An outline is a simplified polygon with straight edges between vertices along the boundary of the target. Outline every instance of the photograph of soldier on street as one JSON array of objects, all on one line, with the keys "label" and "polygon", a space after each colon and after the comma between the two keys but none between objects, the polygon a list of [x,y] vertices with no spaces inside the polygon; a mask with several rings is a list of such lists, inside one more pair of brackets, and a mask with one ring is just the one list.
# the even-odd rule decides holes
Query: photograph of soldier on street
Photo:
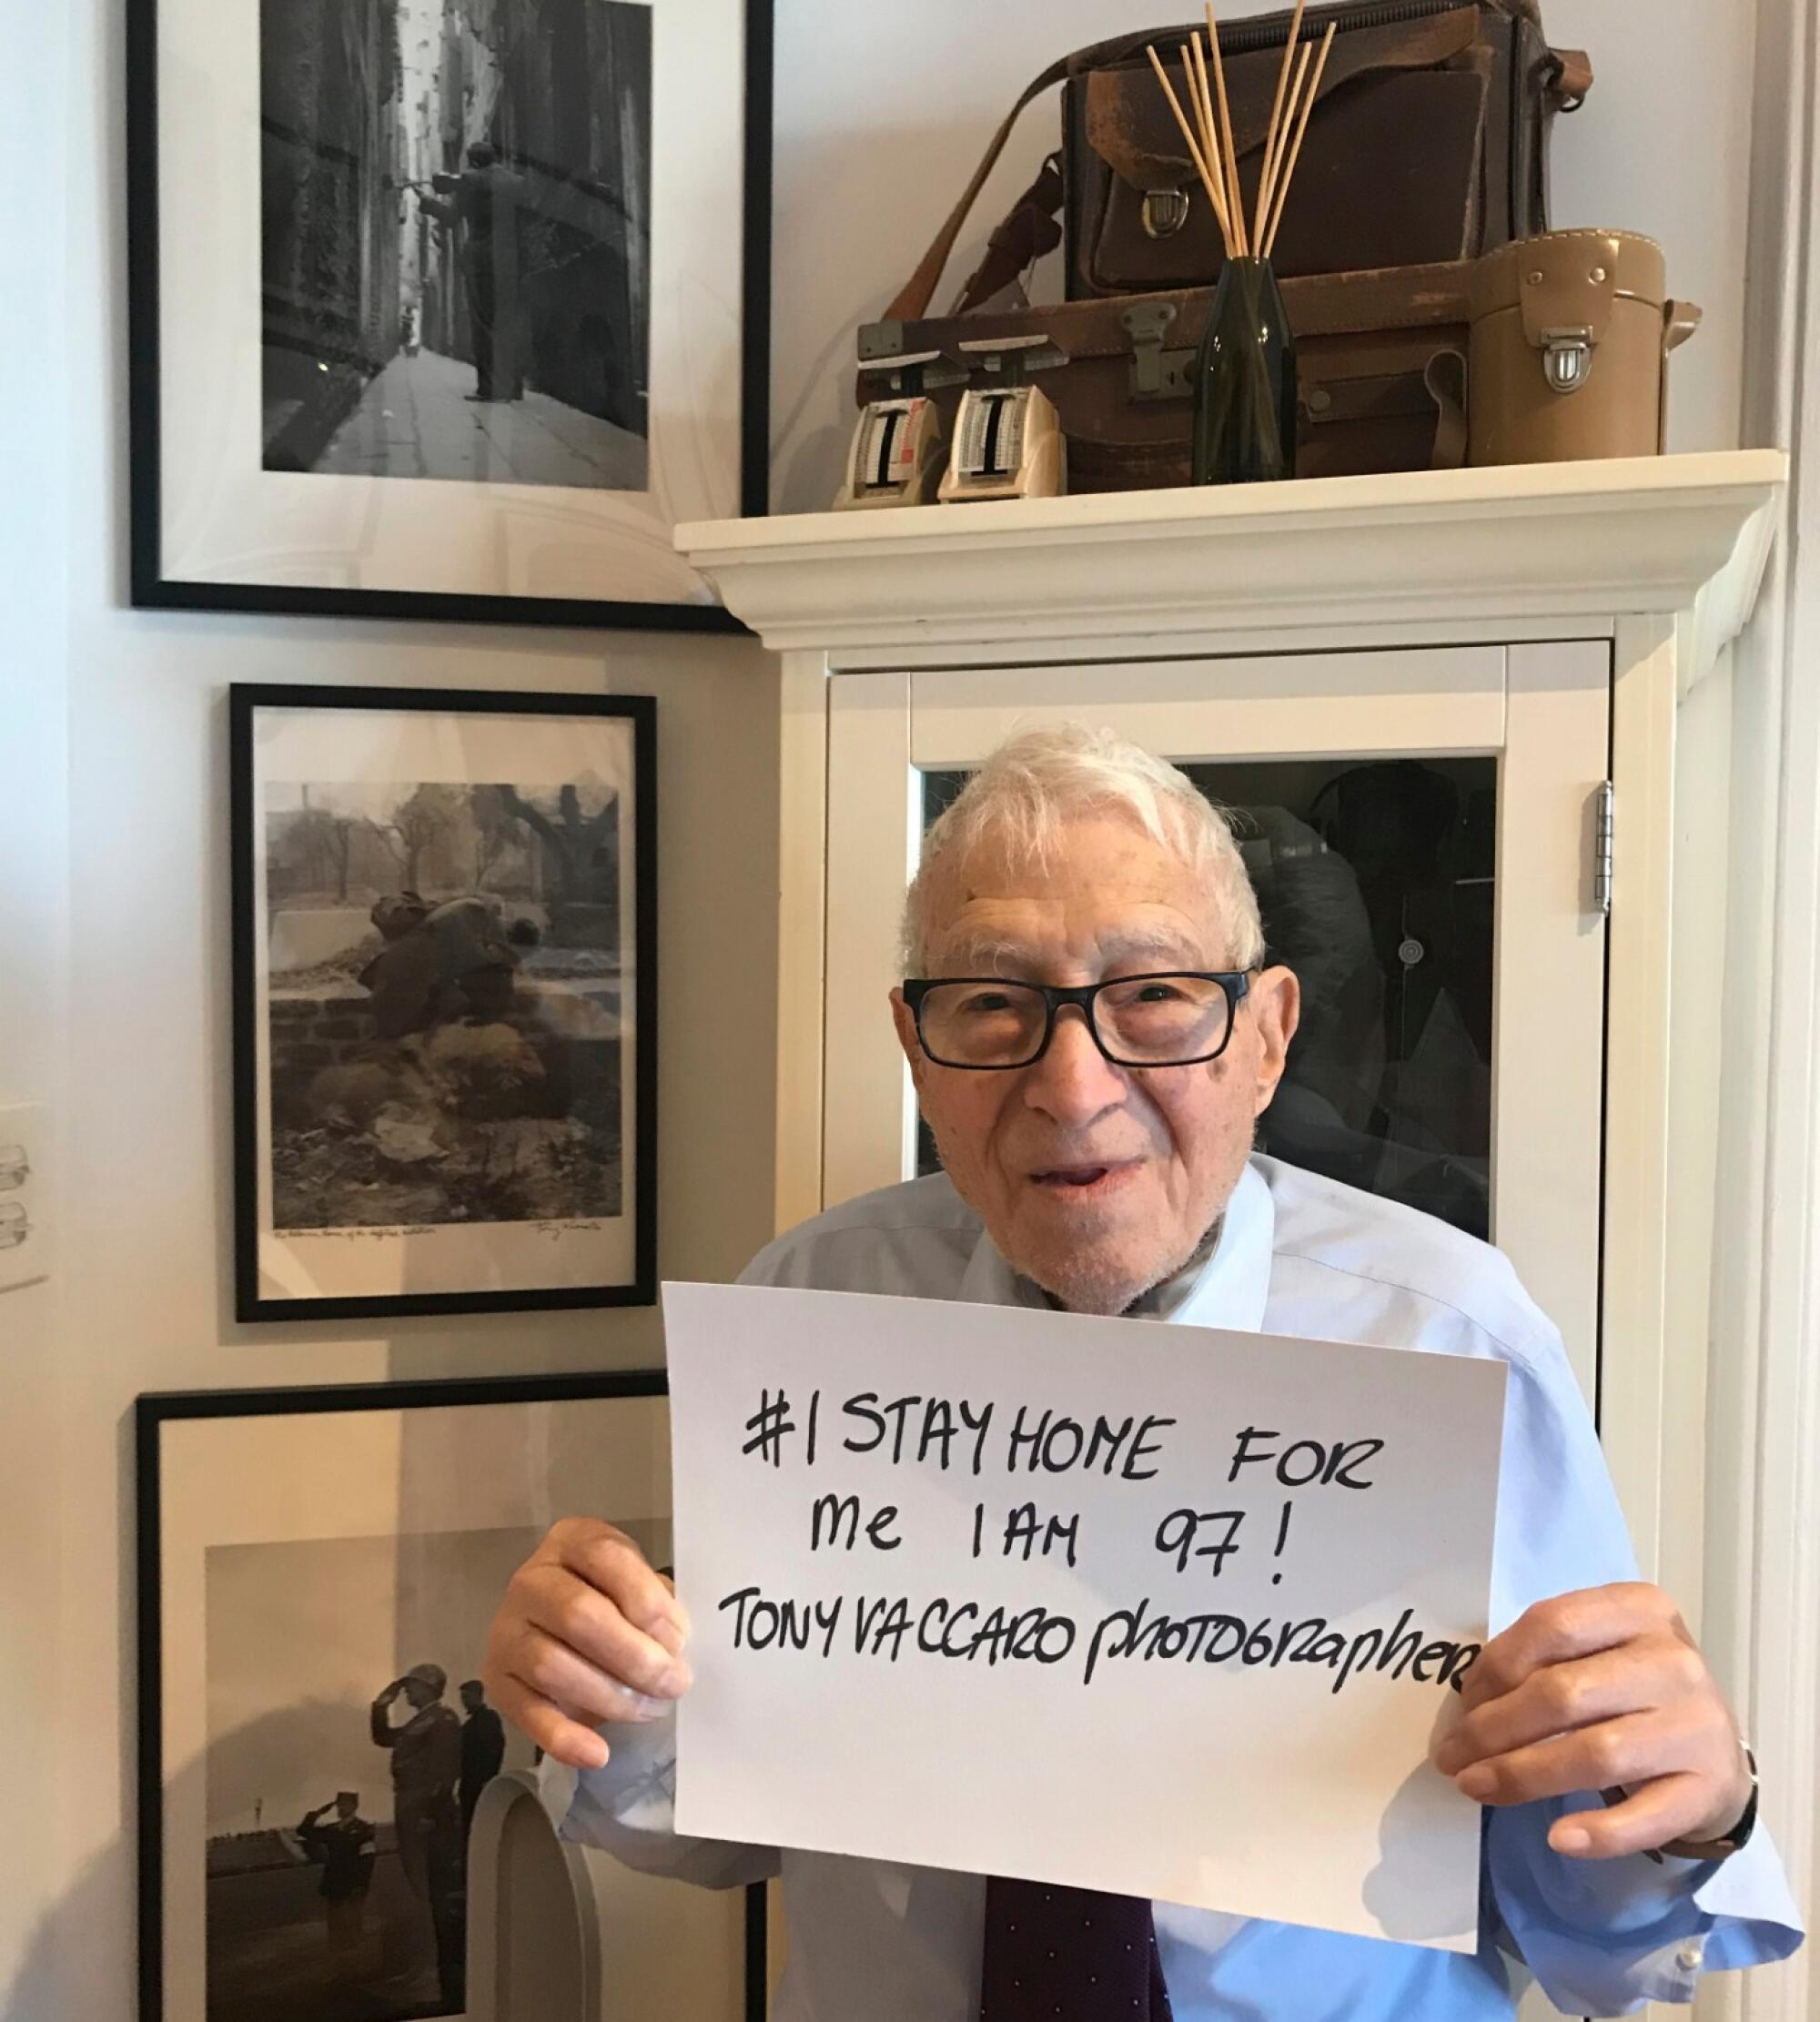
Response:
[{"label": "photograph of soldier on street", "polygon": [[260,0],[263,275],[263,464],[269,470],[645,490],[648,481],[652,6],[631,0]]},{"label": "photograph of soldier on street", "polygon": [[534,1751],[489,1704],[478,1676],[496,1595],[537,1534],[509,1530],[213,1546],[207,1553],[207,1934],[208,2022],[394,2022],[464,2013],[468,1838],[480,1792],[502,1769],[531,1766]]},{"label": "photograph of soldier on street", "polygon": [[278,1231],[584,1219],[619,1216],[626,1195],[622,1121],[623,994],[632,980],[622,935],[622,805],[618,790],[589,773],[560,784],[268,783],[265,804],[272,1225]]}]

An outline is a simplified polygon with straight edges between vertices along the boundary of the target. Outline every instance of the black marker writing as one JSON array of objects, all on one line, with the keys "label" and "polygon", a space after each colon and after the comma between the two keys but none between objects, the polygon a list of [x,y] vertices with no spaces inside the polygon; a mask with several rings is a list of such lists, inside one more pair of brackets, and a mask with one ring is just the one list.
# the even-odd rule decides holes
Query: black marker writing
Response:
[{"label": "black marker writing", "polygon": [[[1369,1489],[1373,1483],[1356,1471],[1383,1450],[1384,1441],[1376,1438],[1336,1442],[1330,1447],[1312,1439],[1299,1440],[1281,1451],[1262,1444],[1281,1438],[1280,1432],[1252,1426],[1240,1432],[1228,1478],[1229,1483],[1238,1481],[1242,1466],[1273,1461],[1276,1479],[1282,1487],[1301,1488],[1317,1481],[1358,1490]],[[1255,1443],[1263,1450],[1251,1451]]]},{"label": "black marker writing", "polygon": [[1176,1559],[1178,1572],[1186,1571],[1190,1558],[1213,1558],[1212,1573],[1217,1577],[1221,1572],[1227,1557],[1239,1549],[1236,1540],[1245,1514],[1244,1511],[1197,1511],[1187,1508],[1171,1511],[1161,1521],[1155,1537],[1156,1549]]},{"label": "black marker writing", "polygon": [[798,1650],[808,1649],[812,1633],[821,1633],[823,1656],[830,1655],[844,1598],[837,1596],[829,1602],[770,1602],[762,1597],[762,1590],[754,1585],[728,1595],[718,1604],[718,1611],[734,1610],[733,1643],[735,1650],[746,1648],[761,1652],[774,1643]]},{"label": "black marker writing", "polygon": [[[976,1476],[982,1470],[986,1434],[994,1409],[989,1401],[976,1413],[967,1401],[908,1395],[881,1405],[877,1392],[866,1391],[849,1399],[843,1406],[844,1414],[859,1423],[843,1443],[850,1452],[865,1453],[879,1450],[889,1437],[891,1464],[899,1465],[908,1457],[918,1464],[932,1463],[944,1472],[951,1466],[954,1444],[966,1431],[973,1434],[972,1471]],[[916,1428],[913,1448],[911,1434],[913,1423]]]},{"label": "black marker writing", "polygon": [[769,1389],[762,1390],[760,1410],[745,1421],[745,1430],[754,1435],[741,1450],[744,1455],[758,1451],[762,1461],[768,1460],[775,1468],[782,1465],[784,1437],[796,1431],[795,1423],[788,1416],[789,1404],[786,1393],[780,1388],[774,1404]]},{"label": "black marker writing", "polygon": [[1020,1406],[1009,1435],[1006,1465],[1014,1473],[1021,1466],[1028,1471],[1065,1472],[1076,1468],[1111,1478],[1115,1472],[1129,1481],[1154,1479],[1158,1470],[1142,1468],[1138,1464],[1161,1451],[1157,1435],[1178,1421],[1172,1418],[1147,1416],[1140,1423],[1129,1417],[1116,1425],[1101,1415],[1088,1428],[1077,1420],[1045,1409],[1032,1423],[1029,1406]]},{"label": "black marker writing", "polygon": [[[1274,1555],[1280,1559],[1287,1542],[1293,1504],[1291,1500],[1286,1499],[1282,1505]],[[1280,1571],[1272,1573],[1272,1584],[1279,1584],[1282,1577]]]},{"label": "black marker writing", "polygon": [[903,1641],[912,1628],[908,1602],[903,1599],[881,1598],[870,1603],[862,1595],[857,1602],[854,1613],[854,1643],[856,1654],[878,1656],[887,1654],[893,1663],[901,1655]]},{"label": "black marker writing", "polygon": [[[861,1503],[857,1494],[842,1497],[830,1493],[816,1498],[811,1511],[811,1552],[822,1550],[825,1524],[828,1542],[837,1546],[842,1544],[842,1526],[845,1526],[844,1550],[851,1552],[857,1546],[862,1529]],[[868,1542],[879,1551],[895,1550],[904,1541],[887,1534],[899,1514],[896,1505],[885,1505],[864,1525],[864,1533]]]},{"label": "black marker writing", "polygon": [[1451,1683],[1479,1654],[1480,1645],[1437,1639],[1424,1642],[1423,1633],[1410,1625],[1412,1611],[1405,1607],[1393,1629],[1369,1628],[1349,1636],[1320,1617],[1274,1623],[1269,1615],[1253,1623],[1233,1614],[1167,1615],[1142,1601],[1133,1609],[1112,1612],[1097,1626],[1087,1653],[1083,1683],[1090,1683],[1102,1662],[1137,1659],[1226,1663],[1237,1659],[1248,1667],[1305,1663],[1323,1665],[1335,1673],[1330,1690],[1337,1694],[1350,1680],[1368,1670],[1400,1680],[1407,1673],[1416,1683]]},{"label": "black marker writing", "polygon": [[1020,1546],[1023,1562],[1028,1563],[1034,1552],[1046,1558],[1059,1546],[1063,1548],[1068,1567],[1076,1566],[1079,1528],[1079,1515],[1064,1520],[1054,1517],[1040,1520],[1034,1501],[1015,1507],[1007,1515],[1004,1532],[1003,1552],[1007,1558],[1016,1555]]},{"label": "black marker writing", "polygon": [[1035,1661],[1047,1665],[1061,1662],[1072,1651],[1078,1632],[1072,1619],[1038,1608],[1014,1613],[998,1607],[983,1615],[979,1604],[937,1599],[923,1609],[917,1630],[916,1647],[925,1653],[971,1662],[983,1656],[989,1667],[1001,1662]]}]

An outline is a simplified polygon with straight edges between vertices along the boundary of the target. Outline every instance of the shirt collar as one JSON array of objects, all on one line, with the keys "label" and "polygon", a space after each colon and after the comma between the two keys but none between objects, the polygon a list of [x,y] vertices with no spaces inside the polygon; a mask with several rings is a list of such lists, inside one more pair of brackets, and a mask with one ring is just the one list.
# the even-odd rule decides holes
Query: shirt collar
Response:
[{"label": "shirt collar", "polygon": [[[1269,1187],[1253,1163],[1248,1163],[1228,1201],[1217,1245],[1198,1271],[1164,1289],[1157,1318],[1168,1322],[1257,1332],[1263,1327],[1274,1242],[1274,1202]],[[958,1298],[970,1303],[1043,1308],[1046,1303],[1039,1289],[1011,1268],[987,1233],[982,1230],[963,1277]]]}]

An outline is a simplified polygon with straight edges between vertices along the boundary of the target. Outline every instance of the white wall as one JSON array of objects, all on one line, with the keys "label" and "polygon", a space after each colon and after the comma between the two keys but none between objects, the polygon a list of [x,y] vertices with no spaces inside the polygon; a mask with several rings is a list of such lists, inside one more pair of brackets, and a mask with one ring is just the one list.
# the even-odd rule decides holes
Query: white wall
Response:
[{"label": "white wall", "polygon": [[[51,1094],[66,1126],[67,1221],[61,1285],[0,1301],[0,1726],[12,1741],[0,1854],[0,2013],[10,2022],[124,2022],[133,2010],[130,1400],[141,1390],[643,1363],[658,1353],[653,1313],[255,1330],[229,1319],[223,688],[235,679],[636,691],[662,696],[663,1269],[711,1277],[733,1272],[769,1229],[776,690],[763,657],[743,643],[147,614],[123,610],[124,266],[118,0],[0,0],[7,67],[0,385],[7,389],[6,481],[0,496],[0,1101]],[[833,0],[779,0],[775,467],[783,506],[824,504],[848,431],[853,326],[879,309],[914,263],[1016,88],[1056,52],[1156,15],[1155,0],[924,0],[895,11]],[[1548,0],[1552,33],[1592,46],[1603,76],[1589,111],[1560,130],[1557,218],[1653,228],[1670,243],[1673,287],[1706,302],[1710,324],[1677,376],[1676,439],[1686,447],[1734,440],[1750,8],[1740,0]],[[1052,104],[1032,110],[1018,151],[985,199],[963,267],[1055,127]],[[752,1002],[740,1021],[698,1010],[724,975],[749,978]]]},{"label": "white wall", "polygon": [[[30,207],[9,201],[2,225],[7,280],[0,291],[0,366],[13,392],[0,466],[0,494],[16,503],[0,513],[0,1104],[56,1097],[61,1085],[66,898],[66,773],[65,379],[61,337],[66,304],[61,180],[44,170],[62,155],[66,25],[61,11],[25,0],[0,0],[0,47],[32,88],[10,94],[0,128],[0,187],[40,194]],[[55,1858],[57,1712],[55,1673],[59,1527],[56,1491],[60,1409],[57,1287],[47,1282],[0,1294],[0,1723],[29,1740],[10,1767],[8,1809],[32,1823],[23,1834],[0,1833],[0,2011],[46,2015],[44,1983],[17,1984],[11,2009],[5,1992],[24,1936],[52,1909],[62,1879]]]}]

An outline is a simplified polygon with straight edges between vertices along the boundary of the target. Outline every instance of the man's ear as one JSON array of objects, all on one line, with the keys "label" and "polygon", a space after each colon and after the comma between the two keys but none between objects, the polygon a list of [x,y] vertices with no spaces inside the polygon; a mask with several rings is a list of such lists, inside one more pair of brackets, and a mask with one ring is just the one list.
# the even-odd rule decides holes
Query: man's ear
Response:
[{"label": "man's ear", "polygon": [[1258,1036],[1254,1115],[1261,1115],[1272,1101],[1285,1068],[1289,1046],[1299,1022],[1299,981],[1288,967],[1275,966],[1265,970],[1253,980],[1248,997]]},{"label": "man's ear", "polygon": [[890,994],[890,1004],[895,1029],[901,1047],[905,1054],[915,1086],[920,1097],[925,1060],[916,1033],[915,1016],[904,996],[901,987],[894,986]]}]

